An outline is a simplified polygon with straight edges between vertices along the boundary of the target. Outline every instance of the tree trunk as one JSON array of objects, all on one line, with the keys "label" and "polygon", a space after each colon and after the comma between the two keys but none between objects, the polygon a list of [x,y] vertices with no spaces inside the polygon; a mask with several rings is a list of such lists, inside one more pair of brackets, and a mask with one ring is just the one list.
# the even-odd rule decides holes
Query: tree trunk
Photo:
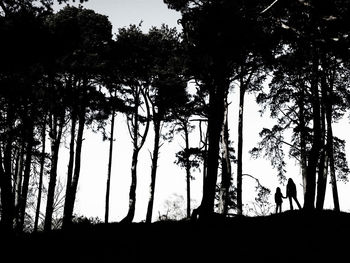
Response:
[{"label": "tree trunk", "polygon": [[154,146],[152,158],[151,178],[150,191],[150,196],[148,204],[147,212],[146,217],[146,223],[151,223],[152,219],[153,207],[156,178],[157,168],[158,159],[160,146],[160,120],[155,117],[154,115],[155,120],[154,121],[154,131],[155,133]]},{"label": "tree trunk", "polygon": [[240,85],[240,96],[239,107],[238,128],[238,139],[237,160],[237,213],[238,215],[242,215],[243,210],[242,197],[242,166],[243,166],[242,162],[243,154],[243,134],[244,102],[244,98],[246,89],[242,79]]},{"label": "tree trunk", "polygon": [[298,103],[299,111],[299,116],[300,144],[300,156],[301,164],[300,162],[302,174],[303,190],[303,195],[305,199],[306,188],[307,176],[307,157],[306,140],[307,136],[305,120],[304,107],[304,91],[302,88],[299,93]]},{"label": "tree trunk", "polygon": [[68,203],[72,196],[71,189],[73,174],[74,167],[75,151],[74,149],[75,145],[76,130],[77,116],[76,111],[72,110],[71,117],[71,130],[70,139],[69,156],[69,160],[67,174],[66,192],[65,195],[65,202],[63,214],[63,227],[67,226],[68,223],[69,225],[69,216],[67,216],[69,213],[69,207]]},{"label": "tree trunk", "polygon": [[330,175],[331,180],[333,197],[334,205],[334,210],[338,212],[340,211],[339,199],[338,194],[336,176],[335,172],[334,153],[333,139],[332,122],[332,109],[333,85],[331,82],[330,84],[327,88],[327,94],[326,107],[327,129],[327,152],[329,157]]},{"label": "tree trunk", "polygon": [[29,185],[30,176],[31,172],[32,154],[34,140],[33,136],[34,136],[33,132],[34,127],[30,120],[29,123],[26,139],[27,142],[26,151],[25,168],[23,176],[23,180],[21,196],[20,200],[19,223],[17,230],[22,231],[23,229],[25,217],[25,212],[27,204],[27,200]]},{"label": "tree trunk", "polygon": [[228,108],[227,97],[225,100],[225,106],[224,119],[221,134],[221,164],[222,168],[220,196],[221,207],[220,211],[223,215],[227,215],[229,206],[228,207],[229,201],[229,192],[231,184],[231,178],[232,174],[231,169],[231,165],[229,147],[229,142],[228,119]]},{"label": "tree trunk", "polygon": [[318,76],[318,65],[319,67],[318,59],[314,53],[312,75],[311,92],[312,98],[313,120],[313,136],[312,145],[308,159],[306,187],[304,207],[305,210],[313,210],[314,208],[315,197],[316,187],[316,170],[319,159],[319,152],[321,148],[321,138],[320,115],[320,103],[319,99]]},{"label": "tree trunk", "polygon": [[[133,129],[131,135],[133,142],[133,151],[131,169],[131,182],[129,194],[129,207],[128,212],[125,218],[120,221],[126,223],[131,223],[133,220],[135,214],[136,198],[137,175],[137,171],[138,155],[140,150],[144,144],[146,139],[149,127],[149,122],[150,110],[148,101],[145,93],[142,89],[142,87],[136,87],[134,91],[134,95],[135,103],[133,110],[134,110],[132,118],[132,122]],[[143,135],[139,135],[139,115],[140,97],[140,93],[142,93],[144,100],[147,113],[146,126]],[[138,143],[139,136],[142,142]]]},{"label": "tree trunk", "polygon": [[189,141],[189,135],[187,122],[188,121],[184,122],[185,143],[185,149],[187,153],[186,156],[186,190],[187,200],[186,210],[187,218],[190,218],[191,216],[191,168],[190,161],[189,148],[190,150]]},{"label": "tree trunk", "polygon": [[1,192],[0,190],[1,198],[1,222],[4,230],[12,233],[13,227],[14,211],[14,195],[12,189],[12,180],[11,157],[12,153],[13,131],[13,125],[14,121],[13,110],[9,104],[7,111],[6,122],[8,129],[8,133],[7,140],[3,142],[4,144],[3,150],[4,149],[3,157],[2,159],[1,148],[0,146],[0,184]]},{"label": "tree trunk", "polygon": [[43,182],[43,178],[45,163],[45,157],[46,137],[46,115],[44,118],[42,130],[42,136],[41,134],[42,140],[42,148],[40,164],[39,182],[38,191],[38,196],[36,210],[34,226],[34,232],[37,232],[39,221],[40,210],[41,204],[42,188]]},{"label": "tree trunk", "polygon": [[64,211],[67,213],[64,213],[63,224],[63,228],[64,228],[68,227],[71,223],[73,215],[74,207],[76,196],[78,183],[80,174],[81,160],[81,153],[82,149],[83,135],[85,124],[85,107],[82,107],[79,117],[78,129],[76,147],[75,153],[74,172],[72,180],[70,187],[69,196],[66,196],[65,202],[65,206]]},{"label": "tree trunk", "polygon": [[112,112],[111,127],[110,141],[109,154],[108,170],[107,177],[106,190],[105,209],[105,223],[108,223],[109,217],[109,208],[110,188],[111,174],[112,166],[113,146],[114,139],[114,135],[115,115],[115,111],[114,108]]},{"label": "tree trunk", "polygon": [[131,167],[131,183],[129,193],[129,205],[128,212],[125,218],[121,220],[121,222],[126,223],[131,223],[133,220],[135,212],[136,201],[136,197],[137,175],[137,166],[139,149],[138,144],[139,122],[138,110],[139,104],[139,93],[138,89],[136,89],[135,96],[135,103],[133,115],[133,132],[132,136],[133,142],[133,151]]},{"label": "tree trunk", "polygon": [[14,197],[12,192],[11,177],[9,174],[7,174],[3,168],[2,149],[2,147],[0,147],[0,187],[1,191],[0,192],[2,208],[1,211],[1,223],[5,231],[10,232],[12,231],[13,227],[14,205]]},{"label": "tree trunk", "polygon": [[325,104],[327,99],[327,95],[325,91],[325,84],[326,86],[324,75],[321,80],[321,95],[322,93],[321,102],[321,117],[320,121],[321,133],[321,144],[322,146],[320,150],[320,158],[318,166],[318,173],[317,188],[316,205],[316,209],[321,210],[323,209],[326,191],[327,180],[328,168],[328,153],[326,147],[325,139],[326,133],[326,119]]},{"label": "tree trunk", "polygon": [[227,83],[222,79],[220,83],[216,83],[211,88],[209,92],[209,114],[208,121],[209,143],[207,159],[207,176],[204,182],[204,188],[203,195],[200,207],[199,216],[204,218],[209,216],[213,213],[217,179],[219,152],[220,137],[221,129],[224,117],[224,104],[226,96],[227,87],[228,87]]},{"label": "tree trunk", "polygon": [[25,145],[25,141],[23,138],[20,148],[18,155],[19,155],[19,158],[17,166],[15,170],[15,174],[14,197],[14,209],[16,224],[17,225],[19,224],[20,212],[21,194],[22,190],[23,172],[24,167]]},{"label": "tree trunk", "polygon": [[62,134],[64,122],[64,114],[57,118],[55,115],[54,118],[51,129],[50,133],[51,145],[51,158],[50,179],[48,189],[47,198],[46,211],[44,225],[44,231],[50,231],[52,226],[52,219],[53,211],[54,197],[56,185],[57,175],[57,170],[59,150]]}]

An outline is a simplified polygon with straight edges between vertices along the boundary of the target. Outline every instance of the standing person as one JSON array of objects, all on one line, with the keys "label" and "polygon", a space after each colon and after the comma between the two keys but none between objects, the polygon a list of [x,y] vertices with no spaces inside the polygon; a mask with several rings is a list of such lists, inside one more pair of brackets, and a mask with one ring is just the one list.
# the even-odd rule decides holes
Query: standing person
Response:
[{"label": "standing person", "polygon": [[282,195],[280,187],[277,187],[276,190],[274,198],[275,198],[276,208],[276,212],[274,213],[278,213],[278,209],[281,214],[282,210],[282,202],[283,202],[282,198],[286,198]]},{"label": "standing person", "polygon": [[293,206],[292,199],[293,198],[297,205],[300,210],[301,208],[299,201],[298,203],[297,196],[296,186],[295,184],[291,178],[289,178],[288,181],[286,189],[286,197],[289,198],[290,205],[290,209],[293,210]]}]

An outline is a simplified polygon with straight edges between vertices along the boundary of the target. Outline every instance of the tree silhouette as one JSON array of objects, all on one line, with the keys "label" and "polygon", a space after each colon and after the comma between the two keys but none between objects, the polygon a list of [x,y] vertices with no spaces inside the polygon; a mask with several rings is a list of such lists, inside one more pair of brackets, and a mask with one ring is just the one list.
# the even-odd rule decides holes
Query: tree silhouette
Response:
[{"label": "tree silhouette", "polygon": [[174,112],[177,112],[178,108],[185,104],[187,99],[186,89],[187,85],[186,81],[183,76],[182,61],[183,56],[178,33],[175,29],[170,29],[163,25],[161,29],[152,28],[149,32],[147,36],[153,61],[151,70],[152,80],[147,96],[150,103],[151,111],[151,118],[153,125],[155,135],[153,152],[151,156],[152,161],[151,174],[150,195],[146,217],[146,222],[151,222],[152,218],[153,207],[157,168],[158,164],[159,152],[161,146],[162,126],[175,118]]},{"label": "tree silhouette", "polygon": [[[127,112],[127,122],[131,139],[133,144],[133,151],[131,169],[131,182],[129,194],[129,208],[126,216],[121,222],[132,222],[135,213],[136,197],[138,155],[145,142],[148,133],[150,121],[150,108],[147,96],[150,84],[150,72],[147,66],[151,58],[148,49],[146,35],[141,32],[140,28],[132,24],[129,28],[124,28],[120,29],[113,49],[113,58],[117,62],[118,81],[123,87],[122,93],[125,104],[131,110]],[[141,114],[140,109],[144,105],[145,116]],[[142,124],[144,124],[144,130],[141,132]]]},{"label": "tree silhouette", "polygon": [[189,67],[194,78],[201,82],[203,88],[207,90],[209,96],[208,119],[208,140],[209,144],[208,151],[207,177],[204,183],[204,189],[200,212],[203,216],[209,215],[213,209],[217,176],[219,144],[225,109],[225,99],[227,95],[232,75],[235,71],[240,60],[244,50],[249,50],[249,45],[255,42],[250,41],[253,34],[259,41],[261,33],[256,25],[258,14],[248,13],[253,8],[258,9],[256,3],[250,3],[246,5],[242,3],[235,3],[228,1],[213,2],[203,1],[183,1],[179,2],[171,1],[165,1],[170,7],[181,11],[182,15],[181,21],[184,29],[184,34],[187,45],[189,61]]}]

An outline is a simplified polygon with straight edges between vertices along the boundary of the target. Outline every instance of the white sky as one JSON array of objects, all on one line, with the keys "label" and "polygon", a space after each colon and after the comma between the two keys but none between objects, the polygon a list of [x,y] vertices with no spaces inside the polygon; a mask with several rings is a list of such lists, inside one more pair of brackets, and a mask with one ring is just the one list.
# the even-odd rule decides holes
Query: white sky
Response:
[{"label": "white sky", "polygon": [[[105,196],[109,142],[102,142],[102,136],[86,130],[83,143],[81,172],[75,212],[81,215],[98,217],[104,220]],[[89,0],[84,6],[97,12],[108,16],[113,26],[113,32],[116,33],[118,28],[123,27],[143,21],[142,28],[146,31],[152,26],[160,26],[163,22],[171,27],[182,28],[177,24],[180,14],[172,10],[168,10],[162,0]],[[120,113],[116,121],[111,185],[110,206],[110,221],[119,221],[126,215],[128,207],[128,199],[131,176],[130,168],[132,151],[132,146],[124,117]],[[272,127],[273,121],[267,118],[261,118],[258,112],[259,108],[255,103],[255,97],[247,94],[246,100],[244,122],[244,148],[243,173],[247,173],[257,177],[263,185],[271,189],[271,203],[274,204],[273,195],[277,186],[281,187],[283,193],[285,193],[285,187],[278,184],[277,172],[272,169],[268,160],[251,160],[248,151],[254,147],[259,139],[258,134],[263,127]],[[186,196],[186,190],[185,171],[174,164],[176,151],[180,151],[181,137],[171,143],[165,143],[161,150],[158,168],[153,215],[153,219],[157,219],[159,211],[164,211],[164,202],[175,193]],[[151,165],[150,154],[153,148],[153,133],[151,127],[147,142],[139,154],[136,212],[134,221],[140,221],[145,219],[149,195],[149,190]],[[230,138],[234,143],[235,148],[237,148],[237,139],[238,92],[233,92],[230,96],[231,103],[229,112]],[[292,177],[298,188],[298,200],[303,204],[300,170],[297,163],[292,160],[288,162],[287,177]],[[246,177],[243,180],[243,202],[247,203],[253,201],[256,194],[254,190],[256,185],[253,180]],[[68,149],[69,141],[62,145],[59,163],[59,176],[65,181],[68,161]],[[341,210],[347,211],[350,209],[349,190],[349,184],[338,183]],[[192,181],[192,197],[200,203],[202,185],[201,174],[196,174],[196,180]],[[349,129],[348,120],[337,126],[334,133],[342,139],[347,139],[345,131]],[[329,186],[327,192],[326,208],[333,207],[330,200],[331,192]],[[193,134],[191,138],[192,147],[196,147],[199,139]],[[283,210],[289,209],[289,205],[286,200],[282,206]],[[236,174],[236,167],[233,165],[233,178]],[[346,152],[350,152],[349,145]]]}]

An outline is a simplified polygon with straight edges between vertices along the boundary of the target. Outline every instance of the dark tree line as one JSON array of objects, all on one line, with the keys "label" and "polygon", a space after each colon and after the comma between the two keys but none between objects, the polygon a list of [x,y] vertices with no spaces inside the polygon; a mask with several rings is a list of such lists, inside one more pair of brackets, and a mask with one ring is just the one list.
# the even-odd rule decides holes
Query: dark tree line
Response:
[{"label": "dark tree line", "polygon": [[[345,140],[333,136],[332,123],[345,115],[349,107],[349,1],[256,1],[164,0],[169,7],[181,12],[182,33],[165,25],[160,28],[151,28],[146,34],[136,25],[120,29],[116,36],[112,36],[112,26],[107,17],[81,7],[66,6],[55,14],[52,9],[52,1],[0,1],[0,49],[2,53],[0,64],[0,167],[1,223],[5,229],[23,231],[30,193],[37,188],[34,228],[38,228],[42,197],[46,194],[46,208],[43,226],[46,231],[52,228],[57,186],[57,171],[61,143],[66,135],[69,140],[69,160],[67,166],[62,227],[67,228],[72,222],[80,172],[85,128],[94,125],[104,130],[110,117],[112,123],[110,134],[103,133],[110,142],[106,195],[105,222],[109,221],[109,201],[114,131],[119,128],[113,124],[116,114],[125,114],[133,147],[130,176],[129,210],[122,222],[132,222],[135,215],[138,155],[145,142],[150,128],[154,129],[154,144],[151,156],[151,180],[146,222],[152,221],[159,154],[163,143],[171,140],[176,132],[184,137],[184,148],[177,155],[177,163],[185,168],[187,193],[187,218],[191,215],[191,170],[201,167],[203,174],[203,199],[197,211],[200,218],[210,217],[214,210],[227,215],[231,209],[242,215],[243,137],[244,96],[248,92],[256,94],[257,101],[277,122],[276,126],[261,131],[261,142],[250,152],[257,157],[264,153],[278,170],[280,180],[285,180],[284,144],[290,146],[289,155],[299,160],[302,172],[304,191],[304,209],[323,208],[327,178],[331,179],[335,211],[340,211],[336,180],[346,180],[349,171],[344,150]],[[230,136],[228,94],[233,89],[239,89],[238,135],[237,156],[235,156]],[[199,148],[191,147],[189,133],[199,127]],[[193,95],[188,94],[187,89],[189,81],[195,81],[197,92]],[[233,186],[233,163],[237,164],[237,185]],[[43,185],[43,179],[47,174],[49,179],[48,187]],[[284,133],[292,132],[292,137],[286,139]]]}]

